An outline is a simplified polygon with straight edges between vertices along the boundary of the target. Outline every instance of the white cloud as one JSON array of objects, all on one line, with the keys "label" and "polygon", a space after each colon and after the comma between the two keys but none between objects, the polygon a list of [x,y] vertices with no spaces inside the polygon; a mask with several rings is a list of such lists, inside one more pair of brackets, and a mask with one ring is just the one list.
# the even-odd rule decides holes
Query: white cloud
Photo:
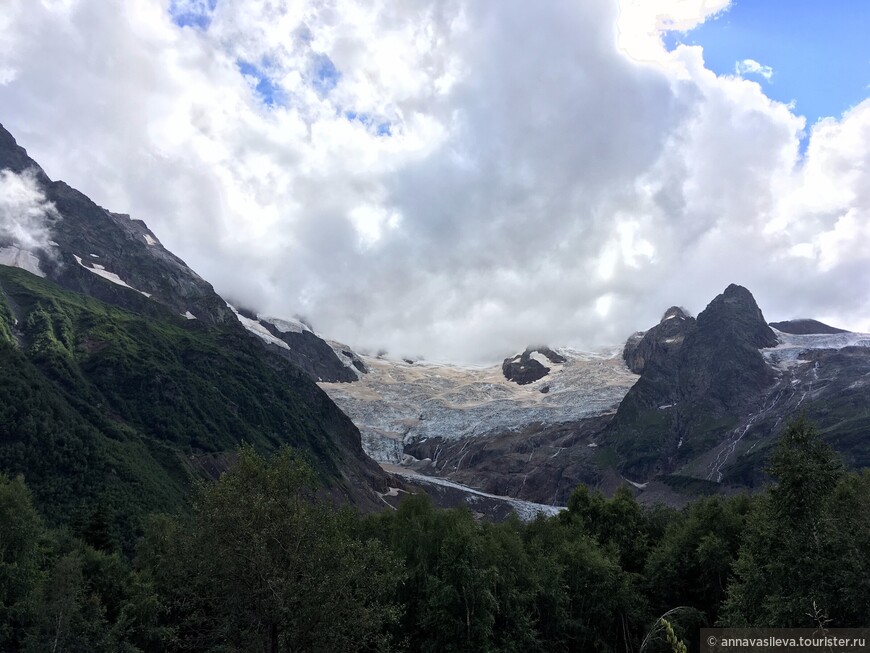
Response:
[{"label": "white cloud", "polygon": [[617,25],[619,47],[628,55],[639,61],[657,61],[665,57],[665,49],[662,42],[662,33],[669,31],[686,32],[726,11],[731,6],[731,0],[617,0],[620,10]]},{"label": "white cloud", "polygon": [[35,173],[29,171],[19,175],[7,169],[0,170],[0,246],[14,245],[18,248],[31,252],[49,247],[51,223],[59,217],[54,204],[46,200],[35,177]]},{"label": "white cloud", "polygon": [[735,63],[735,73],[742,76],[747,75],[757,75],[764,78],[768,83],[771,79],[774,71],[770,66],[763,65],[752,59],[745,59]]},{"label": "white cloud", "polygon": [[816,314],[848,326],[870,329],[868,218],[867,154],[870,150],[870,103],[812,126],[804,157],[798,153],[805,122],[748,79],[716,75],[704,67],[701,48],[682,46],[668,53],[660,40],[661,29],[686,30],[727,9],[728,2],[695,0],[483,3],[464,0],[388,2],[270,0],[174,3],[173,11],[207,16],[206,27],[173,25],[167,2],[74,0],[62,6],[8,0],[0,12],[0,70],[12,71],[0,86],[0,119],[53,177],[64,179],[107,207],[143,218],[162,240],[228,297],[273,315],[305,314],[319,331],[357,346],[435,358],[496,359],[536,341],[584,346],[617,341],[657,320],[665,306],[683,304],[696,311],[733,280],[751,287],[769,318]]}]

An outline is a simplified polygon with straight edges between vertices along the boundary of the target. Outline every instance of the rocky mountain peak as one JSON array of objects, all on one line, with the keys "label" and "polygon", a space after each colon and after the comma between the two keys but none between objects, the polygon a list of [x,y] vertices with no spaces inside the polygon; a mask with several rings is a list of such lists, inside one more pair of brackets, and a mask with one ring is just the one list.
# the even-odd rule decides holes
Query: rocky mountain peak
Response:
[{"label": "rocky mountain peak", "polygon": [[777,338],[765,319],[751,292],[744,287],[731,283],[724,292],[713,299],[707,307],[698,317],[697,323],[700,330],[715,332],[724,332],[741,338],[756,348],[774,347],[777,343]]},{"label": "rocky mountain peak", "polygon": [[34,227],[42,235],[37,244],[24,242],[0,230],[0,264],[20,267],[54,282],[65,288],[147,316],[172,314],[179,319],[195,320],[206,326],[225,325],[235,329],[239,324],[265,343],[268,351],[295,364],[316,381],[353,381],[366,369],[355,356],[340,354],[303,325],[284,320],[261,320],[255,311],[241,307],[236,314],[215,291],[213,287],[164,246],[143,221],[124,214],[108,211],[63,181],[52,181],[11,135],[0,124],[0,172],[20,177],[44,198],[45,223]]},{"label": "rocky mountain peak", "polygon": [[18,144],[12,134],[5,129],[0,123],[0,170],[10,170],[18,175],[26,170],[33,170],[39,178],[43,178],[47,180],[43,171],[28,155],[25,149]]}]

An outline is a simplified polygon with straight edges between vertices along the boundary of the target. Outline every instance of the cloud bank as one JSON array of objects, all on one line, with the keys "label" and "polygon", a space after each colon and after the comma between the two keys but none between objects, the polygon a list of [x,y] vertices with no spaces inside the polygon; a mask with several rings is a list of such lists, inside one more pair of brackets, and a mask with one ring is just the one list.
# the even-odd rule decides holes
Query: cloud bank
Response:
[{"label": "cloud bank", "polygon": [[174,250],[228,298],[272,315],[304,315],[319,332],[361,348],[387,349],[393,354],[469,361],[496,360],[536,342],[584,347],[620,342],[635,329],[648,327],[668,305],[681,304],[696,312],[732,281],[750,287],[770,320],[809,315],[854,329],[870,330],[870,100],[808,127],[788,106],[770,100],[756,81],[716,75],[705,67],[701,47],[681,45],[669,53],[661,43],[663,29],[686,30],[727,9],[727,1],[640,0],[538,3],[416,0],[412,2],[187,0],[104,2],[97,0],[7,0],[0,15],[0,118],[52,177],[65,179],[103,205],[141,217]]}]

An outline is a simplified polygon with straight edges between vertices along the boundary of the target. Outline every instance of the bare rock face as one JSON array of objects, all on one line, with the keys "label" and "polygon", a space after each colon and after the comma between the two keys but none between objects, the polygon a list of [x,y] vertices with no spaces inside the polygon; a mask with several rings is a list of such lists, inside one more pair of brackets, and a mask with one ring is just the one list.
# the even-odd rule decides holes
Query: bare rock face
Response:
[{"label": "bare rock face", "polygon": [[626,345],[626,363],[642,371],[642,376],[625,397],[608,429],[608,438],[625,459],[624,469],[629,473],[644,478],[674,466],[680,461],[709,448],[735,424],[736,416],[749,413],[776,377],[759,350],[777,345],[777,339],[749,291],[733,284],[711,302],[694,323],[678,308],[669,309],[661,323],[649,331],[639,343]]},{"label": "bare rock face", "polygon": [[46,277],[67,289],[86,294],[115,305],[146,314],[158,311],[161,305],[177,315],[189,315],[208,325],[235,323],[235,316],[215,290],[179,258],[163,247],[155,236],[141,220],[133,220],[128,215],[113,213],[99,206],[82,193],[61,181],[53,181],[0,124],[0,170],[32,175],[46,199],[54,205],[57,214],[48,226],[52,241],[50,247],[35,253]]},{"label": "bare rock face", "polygon": [[[329,344],[308,329],[292,330],[282,328],[272,320],[257,317],[260,324],[275,337],[288,345],[288,349],[277,347],[273,348],[276,354],[283,356],[302,369],[318,382],[352,382],[358,379],[357,373],[344,363]],[[342,354],[351,359],[351,364],[360,373],[366,373],[366,369],[358,357],[350,349],[343,349]]]},{"label": "bare rock face", "polygon": [[[144,222],[100,207],[83,194],[61,181],[52,181],[9,133],[0,126],[0,170],[32,175],[45,197],[57,210],[49,226],[52,245],[45,250],[33,252],[33,261],[38,263],[40,272],[63,287],[142,314],[154,316],[172,313],[208,326],[221,325],[238,328],[238,318],[213,288],[182,260],[164,247]],[[251,312],[241,311],[244,316],[259,322],[277,340],[264,344],[270,353],[294,364],[316,381],[355,381],[365,370],[356,355],[348,354],[349,364],[310,329],[283,329],[278,320],[264,321]]]},{"label": "bare rock face", "polygon": [[770,326],[784,333],[799,335],[828,334],[847,333],[847,331],[839,328],[833,327],[813,319],[796,319],[793,320],[770,323]]},{"label": "bare rock face", "polygon": [[695,319],[688,314],[684,309],[675,306],[668,309],[664,314],[659,324],[647,331],[637,333],[630,337],[626,343],[623,352],[623,358],[631,371],[637,374],[641,374],[649,361],[654,361],[659,363],[671,356],[679,350],[687,334],[695,329]]},{"label": "bare rock face", "polygon": [[532,383],[544,377],[549,373],[551,368],[547,366],[539,359],[543,358],[553,365],[565,363],[567,359],[546,346],[528,347],[522,354],[504,360],[502,367],[505,378],[520,385]]}]

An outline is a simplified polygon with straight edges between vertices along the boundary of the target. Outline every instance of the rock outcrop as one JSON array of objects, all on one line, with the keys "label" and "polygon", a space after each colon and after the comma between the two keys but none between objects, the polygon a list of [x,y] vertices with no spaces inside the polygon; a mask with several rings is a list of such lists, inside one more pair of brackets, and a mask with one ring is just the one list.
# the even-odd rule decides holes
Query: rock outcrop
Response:
[{"label": "rock outcrop", "polygon": [[675,354],[680,349],[687,334],[695,329],[695,319],[688,314],[684,309],[675,306],[668,309],[663,316],[659,324],[647,331],[635,334],[628,339],[623,351],[623,358],[631,371],[637,374],[641,374],[649,361],[659,365]]},{"label": "rock outcrop", "polygon": [[502,367],[505,378],[520,385],[529,384],[541,379],[549,373],[551,368],[545,365],[540,359],[544,358],[550,364],[556,365],[565,363],[567,359],[546,346],[527,348],[523,353],[504,360]]}]

